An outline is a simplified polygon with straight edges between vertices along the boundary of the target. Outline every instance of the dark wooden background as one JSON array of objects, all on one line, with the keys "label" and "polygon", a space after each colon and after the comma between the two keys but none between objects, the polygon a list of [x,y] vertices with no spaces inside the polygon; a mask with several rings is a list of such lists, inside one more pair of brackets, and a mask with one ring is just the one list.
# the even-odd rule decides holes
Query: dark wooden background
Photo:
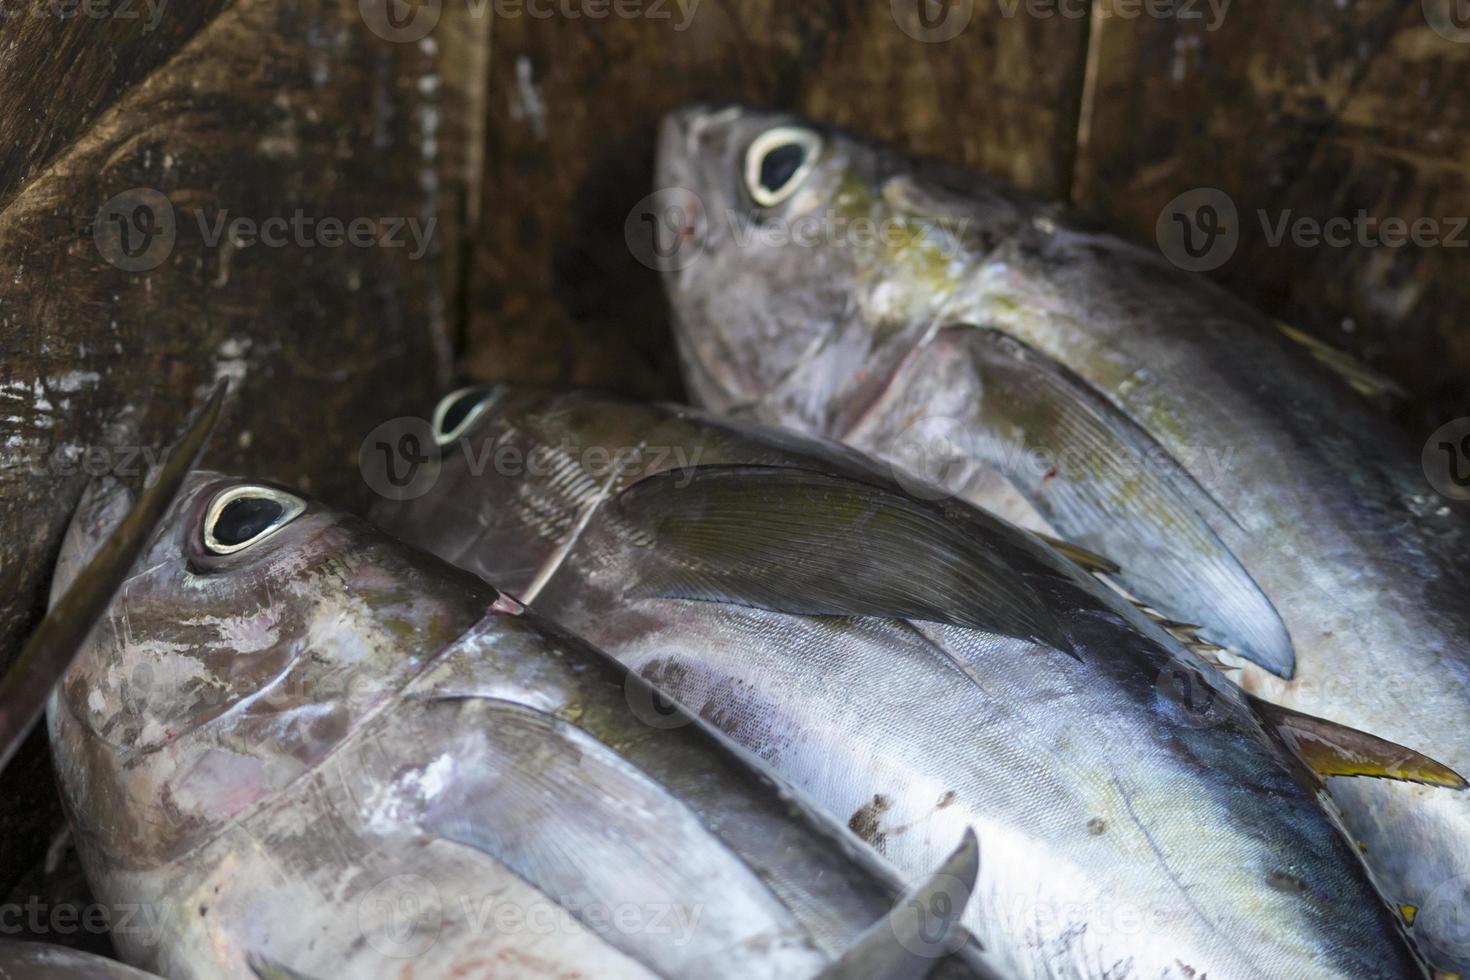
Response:
[{"label": "dark wooden background", "polygon": [[[1425,0],[1237,0],[1217,25],[1205,0],[1178,0],[1201,18],[1126,16],[1135,0],[977,0],[701,0],[686,26],[677,0],[643,0],[643,17],[592,17],[595,2],[540,0],[539,8],[583,13],[537,18],[515,0],[419,0],[409,29],[383,31],[385,0],[170,0],[150,26],[148,0],[115,0],[113,16],[58,16],[58,0],[0,2],[0,439],[12,451],[0,473],[0,663],[10,658],[41,610],[50,561],[86,476],[12,464],[95,447],[162,446],[215,376],[233,376],[237,387],[208,462],[220,468],[286,480],[352,507],[367,499],[354,455],[372,425],[393,415],[424,412],[451,378],[600,383],[649,397],[681,392],[657,279],[624,246],[623,220],[651,187],[652,145],[660,114],[692,100],[741,101],[802,111],[1007,178],[1044,196],[1068,200],[1126,235],[1150,241],[1162,207],[1197,186],[1227,191],[1243,215],[1240,250],[1216,275],[1245,298],[1394,376],[1410,395],[1397,411],[1413,440],[1470,411],[1467,249],[1269,247],[1253,212],[1450,219],[1470,213],[1469,47],[1431,30]],[[431,251],[417,262],[394,248],[208,246],[188,215],[196,208],[259,219],[300,210],[315,216],[436,218]],[[0,782],[0,897],[44,847],[58,820],[40,739]],[[132,273],[109,264],[92,239],[98,208],[115,194],[156,189],[179,214],[177,244],[157,268]],[[919,2],[970,20],[952,41],[924,44],[898,27]],[[30,874],[11,896],[40,887]]]}]

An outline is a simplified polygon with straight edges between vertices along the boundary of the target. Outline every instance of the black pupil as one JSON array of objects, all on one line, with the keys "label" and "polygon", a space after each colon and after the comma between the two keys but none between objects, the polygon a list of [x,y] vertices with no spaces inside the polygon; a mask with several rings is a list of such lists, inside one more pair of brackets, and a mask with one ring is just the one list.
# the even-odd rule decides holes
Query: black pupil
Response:
[{"label": "black pupil", "polygon": [[229,502],[217,518],[214,528],[214,537],[219,543],[232,546],[242,544],[258,536],[280,517],[284,511],[282,504],[273,500],[257,497],[242,497]]},{"label": "black pupil", "polygon": [[443,418],[441,425],[441,430],[444,435],[454,432],[457,427],[464,422],[474,408],[478,405],[482,398],[482,393],[474,392],[462,396],[450,405]]},{"label": "black pupil", "polygon": [[798,143],[788,143],[773,149],[766,154],[761,165],[760,181],[763,187],[770,192],[779,192],[790,182],[805,161],[806,149]]}]

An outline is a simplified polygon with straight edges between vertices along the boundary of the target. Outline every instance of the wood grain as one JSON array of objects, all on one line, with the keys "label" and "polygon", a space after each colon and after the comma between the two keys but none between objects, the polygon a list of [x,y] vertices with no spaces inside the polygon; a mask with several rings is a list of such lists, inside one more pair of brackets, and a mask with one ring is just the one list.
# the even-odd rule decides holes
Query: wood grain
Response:
[{"label": "wood grain", "polygon": [[862,128],[912,150],[978,166],[1052,197],[1066,192],[1087,24],[1079,20],[1006,18],[996,4],[976,3],[968,27],[949,42],[923,43],[901,30],[889,0],[840,0],[821,4],[765,0],[703,0],[683,31],[677,4],[664,4],[669,19],[501,18],[494,25],[484,197],[471,271],[465,372],[481,379],[602,384],[649,396],[676,396],[680,390],[658,278],[630,255],[622,233],[627,214],[651,188],[654,138],[661,114],[692,101],[741,102],[788,109]]},{"label": "wood grain", "polygon": [[1239,250],[1216,274],[1232,290],[1279,318],[1354,354],[1393,377],[1411,394],[1398,413],[1414,434],[1426,435],[1449,418],[1470,414],[1470,331],[1470,281],[1463,275],[1470,248],[1389,246],[1371,239],[1341,247],[1272,241],[1282,220],[1350,218],[1430,218],[1448,234],[1470,214],[1470,105],[1454,95],[1470,83],[1470,44],[1451,42],[1431,29],[1420,0],[1293,1],[1232,7],[1218,30],[1180,19],[1096,20],[1075,199],[1127,234],[1151,241],[1159,214],[1176,195],[1197,187],[1219,188],[1235,201],[1241,218]]},{"label": "wood grain", "polygon": [[[365,504],[370,492],[356,465],[357,448],[375,424],[393,416],[427,411],[448,380],[450,344],[463,303],[457,294],[464,218],[478,180],[479,110],[485,24],[448,11],[434,34],[407,44],[386,40],[370,29],[357,4],[310,0],[241,0],[216,15],[85,126],[51,159],[26,158],[33,175],[0,210],[0,536],[0,661],[7,660],[43,608],[49,570],[69,515],[91,471],[107,470],[137,481],[215,378],[230,377],[234,389],[205,462],[215,469],[284,481],[350,508]],[[35,856],[55,816],[37,787],[0,787],[7,809],[5,862]],[[120,194],[135,247],[145,240],[132,220],[175,218],[175,235],[154,234],[162,251],[129,258],[98,228],[122,231],[104,206]],[[72,41],[80,59],[111,59],[117,50],[113,22],[82,21],[68,29],[97,29],[97,37]],[[237,219],[287,221],[280,248],[221,228]],[[355,245],[322,223],[372,219]],[[0,866],[0,894],[16,869]]]}]

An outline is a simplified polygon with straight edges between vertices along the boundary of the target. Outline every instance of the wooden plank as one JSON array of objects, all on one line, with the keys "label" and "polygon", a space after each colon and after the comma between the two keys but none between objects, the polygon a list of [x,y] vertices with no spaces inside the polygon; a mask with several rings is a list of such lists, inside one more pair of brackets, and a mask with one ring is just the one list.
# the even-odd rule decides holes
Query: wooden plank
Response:
[{"label": "wooden plank", "polygon": [[[41,609],[56,548],[90,469],[141,478],[145,451],[158,453],[216,377],[231,377],[235,389],[205,462],[215,469],[284,481],[350,507],[365,504],[370,492],[356,465],[357,449],[374,425],[392,415],[425,413],[448,380],[447,354],[462,301],[454,292],[480,129],[463,114],[477,110],[483,81],[464,66],[483,63],[485,23],[447,10],[435,35],[406,44],[379,37],[355,3],[326,0],[238,0],[81,131],[0,209],[0,608],[0,662],[8,659]],[[0,788],[7,843],[0,865],[0,895],[16,870],[10,863],[43,850],[55,817],[38,788],[7,781]],[[109,59],[113,52],[99,41],[81,56]]]},{"label": "wooden plank", "polygon": [[[504,17],[494,24],[484,200],[471,271],[467,373],[482,379],[606,384],[644,395],[672,396],[680,390],[657,276],[632,258],[624,241],[624,220],[639,198],[651,190],[653,145],[661,114],[693,101],[740,102],[791,109],[867,130],[909,149],[973,165],[1054,197],[1067,188],[1087,23],[1076,19],[1007,17],[1001,4],[955,3],[965,29],[942,44],[922,42],[901,29],[891,0],[842,0],[822,4],[767,0],[711,0],[684,6],[660,3],[669,19]],[[694,13],[681,31],[682,8]]]},{"label": "wooden plank", "polygon": [[1470,210],[1470,141],[1465,136],[1470,106],[1452,95],[1470,83],[1470,44],[1453,42],[1432,29],[1420,0],[1287,0],[1234,6],[1216,31],[1196,20],[1096,18],[1075,192],[1076,201],[1130,235],[1152,242],[1158,217],[1176,196],[1195,188],[1216,188],[1231,196],[1240,215],[1238,248],[1214,274],[1232,290],[1273,314],[1381,369],[1412,393],[1397,413],[1413,432],[1426,436],[1443,421],[1470,413],[1470,339],[1462,326],[1470,312],[1470,282],[1463,276],[1466,248],[1387,246],[1373,233],[1360,242],[1355,228],[1346,247],[1273,240],[1282,220],[1310,219],[1319,224],[1336,217],[1429,218],[1447,235]]},{"label": "wooden plank", "polygon": [[83,132],[100,113],[187,42],[226,5],[227,0],[192,0],[183,4],[165,0],[13,0],[0,6],[0,130],[8,134],[0,149],[0,203],[6,200],[60,149]]}]

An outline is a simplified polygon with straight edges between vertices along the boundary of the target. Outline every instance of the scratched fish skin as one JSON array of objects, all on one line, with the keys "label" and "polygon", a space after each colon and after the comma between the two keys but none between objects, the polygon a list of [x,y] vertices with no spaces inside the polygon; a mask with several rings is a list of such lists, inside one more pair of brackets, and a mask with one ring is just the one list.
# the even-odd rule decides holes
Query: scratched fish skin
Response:
[{"label": "scratched fish skin", "polygon": [[96,955],[49,944],[32,942],[13,942],[0,940],[0,977],[16,980],[160,980],[156,976]]},{"label": "scratched fish skin", "polygon": [[[1002,970],[1025,978],[1405,977],[1422,975],[1351,848],[1278,756],[1266,748],[1234,689],[1213,680],[1136,611],[1020,532],[977,514],[955,516],[949,535],[978,534],[981,549],[1006,561],[1001,579],[1015,595],[1035,593],[1049,626],[1076,654],[1011,635],[892,619],[786,615],[747,605],[650,596],[644,572],[660,541],[625,521],[625,505],[664,471],[669,493],[647,503],[654,514],[678,511],[700,486],[700,475],[746,466],[804,467],[882,482],[884,470],[845,449],[672,407],[644,405],[589,395],[499,387],[457,396],[477,403],[435,413],[470,420],[446,448],[433,489],[415,500],[378,502],[372,519],[397,536],[494,578],[614,655],[765,760],[861,834],[907,875],[920,874],[970,824],[989,843],[967,922]],[[856,541],[862,564],[939,575],[912,552]],[[1170,676],[1218,696],[1207,724],[1168,695]],[[712,528],[725,517],[711,507],[702,514]],[[758,508],[775,511],[780,501],[767,493]],[[800,520],[781,525],[799,538]]]},{"label": "scratched fish skin", "polygon": [[[780,114],[696,107],[669,117],[660,139],[658,185],[693,191],[702,252],[665,278],[688,383],[702,405],[837,438],[903,466],[914,465],[972,500],[1110,557],[1128,591],[1229,649],[1244,687],[1270,700],[1410,746],[1462,771],[1470,764],[1469,532],[1463,508],[1430,492],[1408,440],[1273,324],[1204,279],[1178,272],[1156,254],[1083,229],[1054,209],[979,177],[908,158],[843,133]],[[1470,798],[1445,789],[1376,780],[1333,779],[1329,789],[1383,889],[1439,968],[1470,976]],[[886,239],[840,234],[805,244],[753,233],[831,214],[894,230]],[[777,194],[759,182],[760,205],[747,176],[756,147],[788,144],[792,132],[814,148],[801,173],[775,167],[755,180],[792,178]]]},{"label": "scratched fish skin", "polygon": [[[668,732],[641,722],[628,706],[624,672],[613,660],[540,620],[477,579],[388,538],[368,525],[271,487],[196,472],[52,700],[48,718],[62,791],[90,881],[100,900],[149,908],[157,933],[116,937],[125,959],[174,979],[253,977],[250,963],[269,962],[306,977],[456,976],[815,977],[890,910],[902,883],[843,828],[816,815],[710,729],[697,723]],[[72,522],[55,582],[59,592],[127,507],[127,491],[115,484],[95,486]],[[934,975],[989,978],[968,946]]]}]

